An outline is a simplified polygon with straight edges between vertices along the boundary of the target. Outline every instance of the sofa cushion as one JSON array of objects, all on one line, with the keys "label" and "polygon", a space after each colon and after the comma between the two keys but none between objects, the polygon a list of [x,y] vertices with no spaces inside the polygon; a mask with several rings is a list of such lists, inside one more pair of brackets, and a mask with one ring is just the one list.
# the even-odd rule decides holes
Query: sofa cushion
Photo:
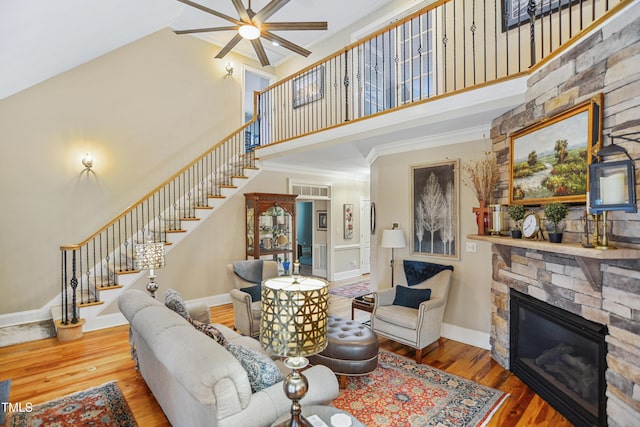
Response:
[{"label": "sofa cushion", "polygon": [[226,346],[227,342],[226,338],[218,328],[213,325],[208,323],[204,323],[194,319],[189,319],[189,322],[198,330],[213,339],[217,342],[222,346]]},{"label": "sofa cushion", "polygon": [[405,275],[408,286],[414,286],[434,276],[444,270],[449,270],[453,271],[453,266],[449,265],[443,265],[421,261],[403,260],[403,266]]},{"label": "sofa cushion", "polygon": [[431,289],[416,289],[410,288],[403,286],[397,286],[394,300],[392,305],[397,305],[417,309],[422,302],[430,299],[431,293]]},{"label": "sofa cushion", "polygon": [[252,302],[256,302],[261,301],[261,291],[262,285],[258,284],[256,285],[242,288],[238,289],[243,292],[247,293],[251,296],[252,300]]},{"label": "sofa cushion", "polygon": [[187,306],[182,297],[179,293],[174,290],[170,288],[167,291],[165,295],[165,305],[170,309],[174,311],[179,314],[187,320],[189,320],[191,316],[190,315]]},{"label": "sofa cushion", "polygon": [[239,361],[247,373],[251,388],[254,393],[282,381],[284,377],[274,362],[268,356],[253,349],[233,343],[228,343],[225,348]]}]

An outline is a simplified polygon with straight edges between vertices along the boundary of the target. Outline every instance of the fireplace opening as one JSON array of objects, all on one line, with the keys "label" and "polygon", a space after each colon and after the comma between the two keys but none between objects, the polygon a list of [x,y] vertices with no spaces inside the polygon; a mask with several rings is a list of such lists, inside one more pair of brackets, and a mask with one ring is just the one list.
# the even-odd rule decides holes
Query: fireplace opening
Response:
[{"label": "fireplace opening", "polygon": [[511,289],[510,296],[510,361],[511,371],[576,426],[606,426],[606,384],[605,380],[606,362],[606,343],[607,327],[590,321]]}]

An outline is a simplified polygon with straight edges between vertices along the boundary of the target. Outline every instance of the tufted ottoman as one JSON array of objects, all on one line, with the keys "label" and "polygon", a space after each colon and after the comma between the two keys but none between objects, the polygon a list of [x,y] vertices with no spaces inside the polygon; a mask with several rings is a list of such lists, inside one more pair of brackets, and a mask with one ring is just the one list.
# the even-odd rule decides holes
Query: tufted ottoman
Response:
[{"label": "tufted ottoman", "polygon": [[328,345],[321,353],[307,357],[312,365],[318,364],[327,366],[338,376],[340,388],[344,388],[346,384],[346,376],[365,375],[375,370],[377,366],[379,345],[377,335],[367,327],[360,323],[346,318],[329,316],[328,327]]}]

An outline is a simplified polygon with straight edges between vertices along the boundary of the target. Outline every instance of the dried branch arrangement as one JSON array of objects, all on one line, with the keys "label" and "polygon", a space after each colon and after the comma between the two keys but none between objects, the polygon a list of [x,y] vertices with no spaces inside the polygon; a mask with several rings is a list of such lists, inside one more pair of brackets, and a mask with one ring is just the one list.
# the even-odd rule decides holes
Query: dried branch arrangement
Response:
[{"label": "dried branch arrangement", "polygon": [[495,153],[488,151],[484,151],[484,157],[476,161],[471,161],[464,164],[463,169],[465,173],[464,183],[472,188],[478,201],[485,201],[486,204],[492,204],[494,200],[493,192],[499,180],[499,171]]}]

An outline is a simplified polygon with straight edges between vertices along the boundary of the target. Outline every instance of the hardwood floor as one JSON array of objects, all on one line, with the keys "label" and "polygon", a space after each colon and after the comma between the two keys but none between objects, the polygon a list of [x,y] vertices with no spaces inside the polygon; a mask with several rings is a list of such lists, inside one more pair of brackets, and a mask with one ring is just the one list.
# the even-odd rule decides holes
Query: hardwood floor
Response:
[{"label": "hardwood floor", "polygon": [[[83,334],[84,338],[63,344],[54,338],[0,348],[0,380],[12,379],[9,399],[10,403],[35,404],[116,380],[141,427],[170,425],[142,378],[135,369],[129,354],[128,326],[121,326]],[[508,392],[510,396],[490,421],[489,426],[572,426],[567,420],[534,393],[515,376],[492,360],[488,351],[446,339],[442,349],[436,343],[425,350],[424,363],[454,374]],[[210,308],[213,321],[233,327],[233,309],[229,304]],[[415,350],[382,338],[381,348],[413,359]],[[346,307],[346,302],[334,299],[330,311],[340,310],[342,315],[350,316],[350,312],[342,314]]]}]

